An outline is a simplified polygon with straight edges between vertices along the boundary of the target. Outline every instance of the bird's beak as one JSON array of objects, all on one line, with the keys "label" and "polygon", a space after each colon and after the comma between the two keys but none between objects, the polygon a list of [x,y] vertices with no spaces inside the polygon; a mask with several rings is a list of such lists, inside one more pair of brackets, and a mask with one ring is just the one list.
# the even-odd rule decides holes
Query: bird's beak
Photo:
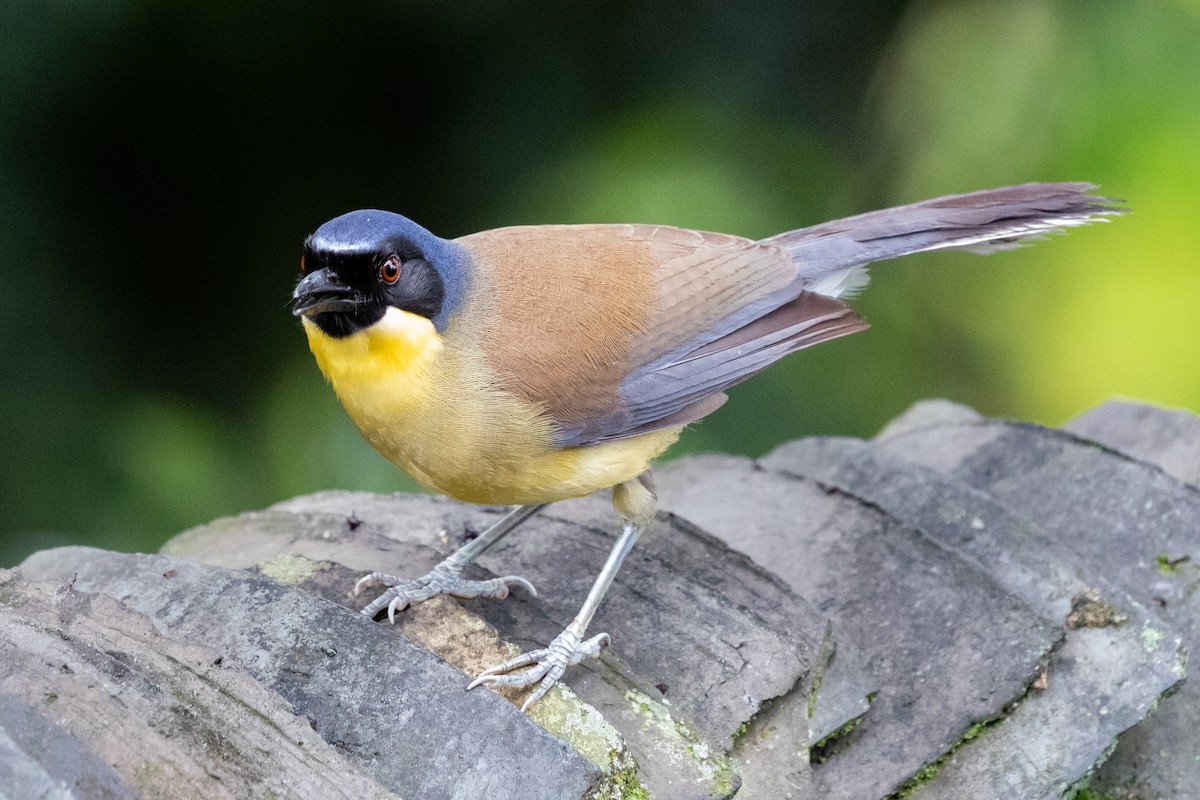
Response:
[{"label": "bird's beak", "polygon": [[292,313],[296,316],[310,316],[323,313],[352,311],[357,305],[355,292],[327,268],[322,268],[305,276],[296,287],[293,293],[294,306]]}]

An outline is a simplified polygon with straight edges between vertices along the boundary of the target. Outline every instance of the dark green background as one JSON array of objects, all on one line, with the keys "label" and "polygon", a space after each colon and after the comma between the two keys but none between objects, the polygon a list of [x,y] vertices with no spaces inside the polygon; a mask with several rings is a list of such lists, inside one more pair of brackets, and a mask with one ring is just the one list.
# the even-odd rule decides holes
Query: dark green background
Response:
[{"label": "dark green background", "polygon": [[576,221],[660,222],[760,236],[887,204],[1026,180],[1088,179],[1132,204],[1134,215],[1009,254],[929,254],[878,266],[873,287],[856,303],[875,327],[785,361],[735,392],[727,407],[687,433],[678,450],[717,449],[758,454],[782,440],[813,432],[868,435],[918,397],[942,395],[1000,414],[1055,423],[1117,392],[1200,409],[1200,93],[1200,4],[1194,0],[901,2],[399,2],[262,4],[8,0],[0,11],[0,376],[3,380],[0,565],[51,544],[85,541],[108,547],[150,549],[183,527],[318,488],[392,489],[412,485],[362,443],[323,384],[287,305],[303,236],[326,218],[363,205],[397,209],[445,237],[507,224]]}]

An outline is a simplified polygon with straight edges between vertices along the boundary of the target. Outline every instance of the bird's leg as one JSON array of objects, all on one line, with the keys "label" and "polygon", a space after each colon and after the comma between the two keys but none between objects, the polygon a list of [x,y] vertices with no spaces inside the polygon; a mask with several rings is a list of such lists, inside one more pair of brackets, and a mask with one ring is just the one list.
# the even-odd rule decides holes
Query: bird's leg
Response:
[{"label": "bird's leg", "polygon": [[[484,684],[526,686],[540,681],[538,687],[524,702],[522,710],[541,697],[563,674],[567,666],[576,664],[588,657],[596,657],[609,640],[608,633],[602,633],[584,641],[583,637],[595,611],[616,575],[623,560],[645,527],[632,522],[625,522],[621,535],[609,554],[608,559],[588,594],[579,612],[565,630],[554,639],[547,648],[526,653],[494,666],[482,673],[469,685],[468,689]],[[517,672],[510,672],[521,667],[527,667]]]},{"label": "bird's leg", "polygon": [[355,596],[365,587],[380,584],[388,586],[387,590],[363,609],[361,613],[371,618],[386,605],[389,619],[394,622],[395,613],[411,605],[444,594],[462,598],[480,597],[501,599],[507,596],[511,585],[519,585],[536,597],[536,591],[529,581],[519,576],[505,576],[481,581],[465,580],[459,577],[465,568],[490,547],[548,504],[530,504],[516,507],[476,538],[463,546],[437,565],[425,576],[412,580],[407,580],[379,572],[370,573],[359,580],[354,589]]},{"label": "bird's leg", "polygon": [[586,640],[582,639],[599,604],[612,583],[625,558],[653,516],[657,498],[652,477],[648,471],[637,478],[614,487],[613,504],[625,520],[621,535],[613,546],[603,567],[578,613],[567,627],[546,648],[525,653],[494,666],[483,672],[468,685],[468,689],[484,684],[518,686],[539,684],[522,705],[522,711],[546,693],[564,673],[566,668],[590,657],[598,657],[600,651],[610,640],[608,633],[601,633]]}]

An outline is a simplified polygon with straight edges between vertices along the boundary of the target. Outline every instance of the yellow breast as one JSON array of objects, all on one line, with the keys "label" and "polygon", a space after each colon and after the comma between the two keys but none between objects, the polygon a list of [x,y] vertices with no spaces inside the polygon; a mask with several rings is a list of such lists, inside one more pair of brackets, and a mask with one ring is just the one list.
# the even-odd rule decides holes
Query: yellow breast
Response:
[{"label": "yellow breast", "polygon": [[476,347],[450,330],[444,339],[428,319],[392,307],[377,324],[344,338],[330,337],[308,319],[303,320],[312,353],[352,420],[375,449],[429,488],[468,502],[506,504],[546,502],[580,496],[629,480],[648,468],[649,462],[677,439],[679,427],[595,445],[564,448],[553,445],[554,423],[541,408],[501,388]]}]

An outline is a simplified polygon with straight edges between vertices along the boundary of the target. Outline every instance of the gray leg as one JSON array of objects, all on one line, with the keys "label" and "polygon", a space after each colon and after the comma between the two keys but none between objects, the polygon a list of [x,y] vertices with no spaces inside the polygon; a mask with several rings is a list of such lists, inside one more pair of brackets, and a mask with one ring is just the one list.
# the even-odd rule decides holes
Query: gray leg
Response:
[{"label": "gray leg", "polygon": [[[596,657],[609,640],[608,633],[601,633],[583,642],[582,638],[597,608],[616,575],[625,558],[646,526],[627,521],[618,540],[610,552],[606,562],[577,615],[562,633],[552,641],[547,648],[526,653],[492,667],[481,674],[469,685],[468,689],[483,684],[526,686],[540,681],[538,687],[524,702],[522,710],[544,695],[564,673],[567,666],[576,664],[588,657]],[[510,672],[523,667],[519,672]]]},{"label": "gray leg", "polygon": [[519,585],[536,597],[536,590],[525,578],[518,576],[505,576],[483,581],[464,580],[460,578],[462,571],[480,555],[522,523],[540,511],[546,504],[535,504],[516,507],[475,539],[459,549],[436,566],[425,576],[410,581],[379,572],[373,572],[363,577],[354,588],[354,595],[367,586],[383,584],[390,588],[361,610],[363,614],[372,617],[382,608],[387,607],[389,620],[394,621],[394,614],[408,606],[442,594],[465,598],[481,597],[499,599],[507,596],[510,585]]}]

